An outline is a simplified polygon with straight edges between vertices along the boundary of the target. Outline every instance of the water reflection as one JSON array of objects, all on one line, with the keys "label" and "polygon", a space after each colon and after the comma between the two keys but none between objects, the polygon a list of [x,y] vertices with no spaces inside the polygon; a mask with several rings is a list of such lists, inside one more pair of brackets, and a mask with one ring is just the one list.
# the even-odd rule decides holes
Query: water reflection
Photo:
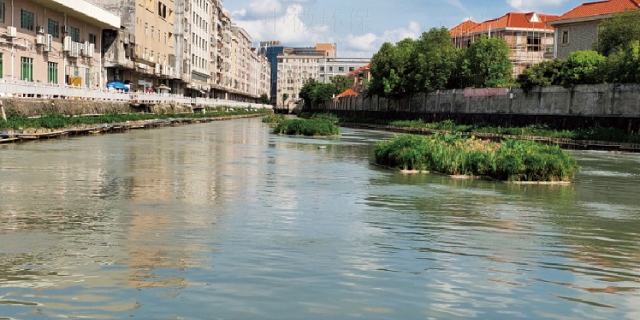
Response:
[{"label": "water reflection", "polygon": [[374,142],[392,137],[388,133],[346,129],[340,137],[332,139],[276,136],[258,118],[135,132],[114,135],[0,146],[0,316],[21,319],[65,317],[114,318],[245,318],[288,319],[311,318],[437,319],[570,318],[599,319],[640,319],[638,233],[635,227],[640,216],[637,195],[640,157],[598,153],[575,153],[584,169],[572,186],[520,186],[476,180],[455,180],[439,175],[403,175],[369,165]]}]

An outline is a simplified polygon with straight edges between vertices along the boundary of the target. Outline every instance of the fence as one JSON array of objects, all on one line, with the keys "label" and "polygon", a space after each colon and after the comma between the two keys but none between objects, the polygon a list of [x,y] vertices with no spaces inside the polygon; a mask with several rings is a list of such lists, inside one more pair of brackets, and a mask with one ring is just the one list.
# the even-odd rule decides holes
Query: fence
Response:
[{"label": "fence", "polygon": [[51,99],[97,100],[102,101],[128,102],[136,104],[163,104],[190,105],[208,107],[226,106],[234,108],[267,108],[272,109],[271,105],[216,99],[202,98],[194,98],[166,93],[156,93],[126,92],[110,88],[109,89],[101,88],[77,87],[65,85],[36,83],[24,81],[3,79],[0,83],[0,97]]}]

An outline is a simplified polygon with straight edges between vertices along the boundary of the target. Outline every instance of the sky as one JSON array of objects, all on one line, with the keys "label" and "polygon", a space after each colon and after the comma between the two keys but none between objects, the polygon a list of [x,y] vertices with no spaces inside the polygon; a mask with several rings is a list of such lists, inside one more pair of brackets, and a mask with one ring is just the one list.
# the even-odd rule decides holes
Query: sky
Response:
[{"label": "sky", "polygon": [[261,41],[279,41],[286,46],[312,46],[316,43],[337,43],[339,57],[371,57],[385,41],[395,43],[407,37],[418,38],[420,34],[434,27],[444,26],[450,28],[465,20],[471,19],[477,22],[499,17],[509,12],[535,12],[560,15],[585,2],[580,0],[385,0],[228,0],[223,2],[224,8],[232,13],[232,21],[252,35],[254,47]]}]

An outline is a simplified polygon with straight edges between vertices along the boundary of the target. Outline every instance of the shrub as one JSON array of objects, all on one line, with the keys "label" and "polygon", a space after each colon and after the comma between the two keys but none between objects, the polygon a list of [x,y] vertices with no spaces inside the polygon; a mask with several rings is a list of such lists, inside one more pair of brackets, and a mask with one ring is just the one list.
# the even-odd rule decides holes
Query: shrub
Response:
[{"label": "shrub", "polygon": [[317,119],[308,120],[306,119],[296,119],[292,120],[287,120],[281,123],[274,129],[274,133],[279,134],[294,135],[317,136],[323,136],[336,135],[340,134],[340,129],[329,121]]}]

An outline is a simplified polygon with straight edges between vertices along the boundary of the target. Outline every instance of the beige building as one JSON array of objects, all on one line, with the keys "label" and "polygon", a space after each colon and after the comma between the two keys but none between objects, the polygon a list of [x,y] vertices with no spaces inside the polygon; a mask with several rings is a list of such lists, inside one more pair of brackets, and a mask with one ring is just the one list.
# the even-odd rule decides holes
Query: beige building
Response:
[{"label": "beige building", "polygon": [[231,88],[231,43],[232,39],[231,22],[231,16],[229,12],[223,9],[221,0],[214,1],[214,10],[212,18],[211,64],[212,66],[211,72],[212,76],[211,80],[212,92],[211,96],[217,98],[224,99],[228,99]]},{"label": "beige building", "polygon": [[78,86],[94,87],[104,85],[105,73],[101,65],[102,29],[116,29],[120,27],[120,17],[84,0],[41,0],[35,1],[25,0],[15,1],[1,0],[0,5],[0,31],[2,40],[0,44],[0,73],[4,79],[8,79],[55,84],[72,84]]},{"label": "beige building", "polygon": [[[174,48],[179,40],[175,35],[176,6],[174,0],[139,0],[135,1],[123,0],[92,0],[117,15],[121,15],[123,29],[107,35],[108,49],[103,60],[106,67],[109,81],[120,81],[130,85],[132,90],[139,90],[148,91],[161,84],[169,86],[174,93],[182,93],[184,86],[184,82],[181,78],[180,72],[176,71],[176,52]],[[180,11],[181,16],[186,10],[186,5]]]},{"label": "beige building", "polygon": [[209,95],[210,88],[211,68],[211,60],[210,56],[211,46],[211,41],[210,30],[212,23],[212,14],[214,6],[211,0],[189,0],[188,12],[186,9],[184,21],[186,26],[185,33],[188,45],[188,50],[185,61],[189,62],[189,68],[185,71],[189,80],[186,86],[186,95],[194,97],[204,97]]},{"label": "beige building", "polygon": [[[283,106],[287,103],[296,103],[299,99],[299,93],[302,87],[311,79],[317,80],[320,67],[320,60],[324,58],[324,55],[290,55],[286,54],[278,56],[278,66],[277,95],[276,100],[277,106]],[[285,93],[288,95],[287,101],[282,100]]]}]

